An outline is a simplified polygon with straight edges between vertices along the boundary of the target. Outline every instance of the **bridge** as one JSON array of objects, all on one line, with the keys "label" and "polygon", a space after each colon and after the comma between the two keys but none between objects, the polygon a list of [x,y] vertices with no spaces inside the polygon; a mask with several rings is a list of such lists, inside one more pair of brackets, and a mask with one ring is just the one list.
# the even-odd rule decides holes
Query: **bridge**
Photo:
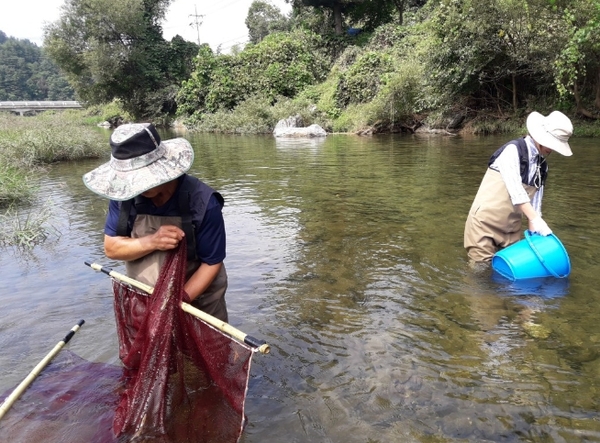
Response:
[{"label": "bridge", "polygon": [[0,101],[0,111],[7,111],[19,114],[20,115],[24,115],[28,113],[34,113],[39,111],[63,109],[83,109],[82,105],[76,101]]}]

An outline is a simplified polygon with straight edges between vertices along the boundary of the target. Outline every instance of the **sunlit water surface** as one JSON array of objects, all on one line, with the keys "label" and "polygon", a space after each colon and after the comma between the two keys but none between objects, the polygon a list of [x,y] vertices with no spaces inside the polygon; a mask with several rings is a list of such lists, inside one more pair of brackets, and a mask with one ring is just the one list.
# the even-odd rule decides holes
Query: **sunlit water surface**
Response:
[{"label": "sunlit water surface", "polygon": [[[543,208],[545,219],[569,251],[573,271],[569,278],[511,284],[489,271],[471,272],[462,245],[464,221],[491,152],[507,140],[492,137],[480,138],[412,136],[329,136],[324,140],[277,141],[271,137],[241,137],[185,134],[197,152],[191,172],[221,192],[227,201],[224,213],[227,228],[229,287],[227,298],[231,325],[271,344],[271,354],[255,356],[246,404],[247,423],[243,443],[292,442],[600,442],[600,311],[599,298],[600,212],[600,166],[595,139],[573,139],[574,157],[550,156],[550,177]],[[30,251],[4,247],[0,256],[2,307],[0,314],[0,390],[13,388],[79,319],[87,321],[67,347],[87,361],[118,364],[110,279],[84,265],[86,259],[123,271],[122,264],[105,259],[102,244],[106,201],[85,189],[80,176],[108,159],[55,165],[39,178],[40,191],[34,213],[42,207],[51,214],[50,224],[58,233]],[[19,208],[21,218],[33,208]]]}]

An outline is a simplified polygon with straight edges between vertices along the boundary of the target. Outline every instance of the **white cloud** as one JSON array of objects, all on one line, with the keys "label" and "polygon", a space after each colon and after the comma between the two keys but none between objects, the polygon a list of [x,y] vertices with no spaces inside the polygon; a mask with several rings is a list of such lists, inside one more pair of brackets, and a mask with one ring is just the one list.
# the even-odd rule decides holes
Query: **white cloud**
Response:
[{"label": "white cloud", "polygon": [[0,13],[0,30],[4,32],[7,36],[22,39],[27,39],[41,46],[43,41],[43,26],[45,22],[51,22],[59,18],[59,7],[63,4],[63,0],[17,0],[15,1],[4,1]]}]

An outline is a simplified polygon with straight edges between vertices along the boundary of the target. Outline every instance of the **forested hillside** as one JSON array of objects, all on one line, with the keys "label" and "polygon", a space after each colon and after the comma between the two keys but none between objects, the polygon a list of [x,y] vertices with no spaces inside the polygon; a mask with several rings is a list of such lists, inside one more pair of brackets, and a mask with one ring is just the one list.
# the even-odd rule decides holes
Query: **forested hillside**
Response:
[{"label": "forested hillside", "polygon": [[27,40],[21,40],[9,37],[0,30],[0,101],[48,101],[75,100],[75,92],[56,66],[41,48]]}]

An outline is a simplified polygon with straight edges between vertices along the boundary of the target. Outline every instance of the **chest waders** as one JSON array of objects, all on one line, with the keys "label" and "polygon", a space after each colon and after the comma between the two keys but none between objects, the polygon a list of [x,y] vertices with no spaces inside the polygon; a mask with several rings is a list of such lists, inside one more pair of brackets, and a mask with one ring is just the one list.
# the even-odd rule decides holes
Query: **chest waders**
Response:
[{"label": "chest waders", "polygon": [[[147,204],[143,199],[137,198],[122,202],[117,231],[117,236],[129,236],[133,238],[138,238],[153,234],[163,225],[175,225],[185,232],[188,253],[186,271],[186,281],[197,271],[202,262],[198,259],[194,230],[189,203],[190,193],[185,182],[189,179],[186,175],[179,191],[179,210],[183,216],[158,216],[143,213]],[[193,306],[226,322],[228,320],[225,300],[224,296],[227,288],[228,280],[224,262],[218,274],[206,291],[191,302]],[[155,251],[145,256],[134,260],[125,262],[127,276],[151,286],[155,286],[162,266],[166,259],[168,251]],[[201,214],[202,219],[212,191],[212,189],[205,185],[211,193],[205,193]],[[129,235],[128,221],[133,206],[135,207],[136,215]],[[224,201],[220,195],[216,193],[220,201]]]},{"label": "chest waders", "polygon": [[[490,261],[496,252],[520,240],[523,213],[513,205],[508,191],[500,173],[488,167],[469,212],[465,225],[464,236],[464,246],[467,251],[469,258],[477,262]],[[523,186],[531,201],[538,188],[528,183],[529,167],[529,157],[525,140],[523,138],[509,142],[496,151],[490,160],[490,165],[508,144],[514,144],[518,147],[520,162],[520,170]],[[544,161],[541,173],[543,184],[547,176],[547,166]]]}]

